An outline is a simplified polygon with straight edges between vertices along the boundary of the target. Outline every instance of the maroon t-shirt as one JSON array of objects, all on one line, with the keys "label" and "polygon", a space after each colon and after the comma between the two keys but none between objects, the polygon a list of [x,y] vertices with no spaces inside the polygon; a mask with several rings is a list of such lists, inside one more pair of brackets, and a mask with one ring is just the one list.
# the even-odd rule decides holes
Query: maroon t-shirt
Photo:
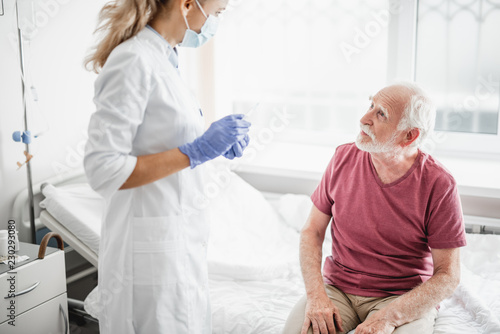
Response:
[{"label": "maroon t-shirt", "polygon": [[333,242],[331,255],[326,259],[323,272],[325,282],[335,286],[346,293],[370,297],[380,297],[403,294],[431,277],[433,273],[433,264],[430,248],[440,249],[461,247],[466,245],[464,225],[460,201],[455,180],[443,166],[427,154],[420,151],[413,165],[403,177],[389,184],[382,184],[372,163],[370,153],[359,150],[354,143],[339,146],[328,166],[319,185],[312,196],[313,203],[321,212],[332,216],[331,229]]}]

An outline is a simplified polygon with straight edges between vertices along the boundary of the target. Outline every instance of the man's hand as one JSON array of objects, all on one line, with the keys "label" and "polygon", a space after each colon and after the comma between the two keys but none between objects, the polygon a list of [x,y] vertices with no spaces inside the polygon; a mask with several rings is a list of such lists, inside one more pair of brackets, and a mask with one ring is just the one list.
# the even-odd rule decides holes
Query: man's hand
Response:
[{"label": "man's hand", "polygon": [[306,290],[307,298],[304,323],[300,334],[307,334],[311,326],[314,334],[336,334],[336,326],[339,331],[342,331],[342,323],[339,310],[329,298],[326,293],[321,272],[322,246],[327,227],[331,219],[331,215],[325,214],[313,205],[308,219],[301,233],[300,250],[300,258],[301,268]]},{"label": "man's hand", "polygon": [[375,313],[358,326],[355,331],[355,334],[391,334],[395,330],[395,326],[390,323],[389,320],[382,315],[381,311],[378,311]]},{"label": "man's hand", "polygon": [[459,248],[451,249],[431,249],[434,267],[434,274],[430,279],[406,293],[402,295],[385,307],[371,316],[356,328],[355,334],[378,333],[392,333],[395,328],[416,320],[423,316],[444,299],[451,296],[459,282],[460,278],[460,269]]},{"label": "man's hand", "polygon": [[325,293],[318,295],[307,300],[304,323],[300,334],[307,334],[309,327],[312,326],[314,334],[336,334],[336,330],[342,331],[342,322],[338,308],[334,304]]}]

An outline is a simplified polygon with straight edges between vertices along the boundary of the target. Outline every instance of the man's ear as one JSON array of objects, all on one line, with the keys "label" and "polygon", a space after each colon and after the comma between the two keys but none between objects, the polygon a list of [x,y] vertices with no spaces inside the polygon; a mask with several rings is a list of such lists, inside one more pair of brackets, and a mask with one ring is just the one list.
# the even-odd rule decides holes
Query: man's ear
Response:
[{"label": "man's ear", "polygon": [[405,140],[403,144],[403,146],[407,146],[411,145],[420,135],[420,132],[418,128],[414,128],[407,132]]}]

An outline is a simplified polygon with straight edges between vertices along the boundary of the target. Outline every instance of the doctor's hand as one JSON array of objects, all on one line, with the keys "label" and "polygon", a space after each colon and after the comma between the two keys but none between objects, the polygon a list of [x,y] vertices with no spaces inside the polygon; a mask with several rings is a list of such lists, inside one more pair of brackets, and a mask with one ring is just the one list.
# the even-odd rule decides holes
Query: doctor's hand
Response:
[{"label": "doctor's hand", "polygon": [[229,115],[213,123],[205,133],[191,143],[186,144],[179,147],[180,151],[189,157],[191,168],[193,168],[207,161],[215,158],[231,150],[234,145],[244,140],[249,130],[251,124],[243,119],[245,115],[239,114]]},{"label": "doctor's hand", "polygon": [[238,158],[242,156],[245,149],[248,146],[250,139],[247,133],[244,138],[234,144],[233,145],[228,151],[223,154],[224,157],[231,160],[235,158],[235,157]]},{"label": "doctor's hand", "polygon": [[337,329],[339,332],[343,332],[342,326],[342,322],[339,310],[326,294],[327,293],[322,293],[307,299],[304,323],[300,334],[307,334],[310,327],[313,329],[313,334],[335,334]]}]

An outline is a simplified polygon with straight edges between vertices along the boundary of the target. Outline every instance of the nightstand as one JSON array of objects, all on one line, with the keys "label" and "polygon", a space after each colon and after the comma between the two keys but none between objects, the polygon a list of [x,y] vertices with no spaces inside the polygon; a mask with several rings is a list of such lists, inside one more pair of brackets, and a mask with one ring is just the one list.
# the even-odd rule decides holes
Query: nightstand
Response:
[{"label": "nightstand", "polygon": [[[69,334],[64,253],[62,249],[47,247],[44,259],[39,258],[39,246],[27,243],[20,243],[20,251],[16,252],[17,255],[28,255],[29,259],[17,264],[13,270],[6,264],[0,264],[0,334],[25,334],[29,333],[38,334],[60,333]],[[5,298],[14,292],[17,295],[13,298]]]}]

